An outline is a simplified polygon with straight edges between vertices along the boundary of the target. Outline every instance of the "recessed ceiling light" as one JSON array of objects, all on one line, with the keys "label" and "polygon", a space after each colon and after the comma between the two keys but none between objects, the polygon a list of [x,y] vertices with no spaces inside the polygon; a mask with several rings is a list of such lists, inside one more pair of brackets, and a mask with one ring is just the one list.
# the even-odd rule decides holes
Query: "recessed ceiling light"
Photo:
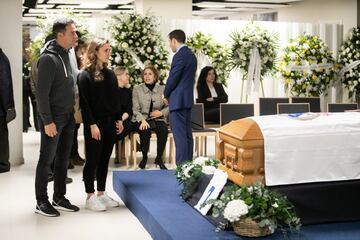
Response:
[{"label": "recessed ceiling light", "polygon": [[97,3],[81,3],[79,7],[82,8],[95,8],[99,9],[108,7],[108,5],[107,4]]},{"label": "recessed ceiling light", "polygon": [[223,8],[227,7],[225,5],[213,4],[196,4],[197,7],[204,8]]}]

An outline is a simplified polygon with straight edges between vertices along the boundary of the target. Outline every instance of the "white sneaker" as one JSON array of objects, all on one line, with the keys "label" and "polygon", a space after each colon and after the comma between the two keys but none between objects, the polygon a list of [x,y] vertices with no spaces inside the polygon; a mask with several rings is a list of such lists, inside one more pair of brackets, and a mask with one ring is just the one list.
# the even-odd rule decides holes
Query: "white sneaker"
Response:
[{"label": "white sneaker", "polygon": [[106,209],[106,207],[95,194],[90,197],[90,198],[86,200],[85,208],[88,209],[95,211],[105,211]]},{"label": "white sneaker", "polygon": [[113,207],[118,207],[119,205],[119,203],[118,202],[114,200],[105,193],[103,195],[99,196],[98,197],[100,202],[108,208]]}]

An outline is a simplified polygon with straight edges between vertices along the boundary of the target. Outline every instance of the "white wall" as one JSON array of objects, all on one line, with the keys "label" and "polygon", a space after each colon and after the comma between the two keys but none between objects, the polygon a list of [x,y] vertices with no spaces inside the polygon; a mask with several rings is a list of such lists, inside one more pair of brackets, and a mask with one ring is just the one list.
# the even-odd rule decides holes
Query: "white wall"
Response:
[{"label": "white wall", "polygon": [[278,9],[278,21],[293,22],[301,22],[324,23],[332,23],[343,24],[344,28],[344,35],[346,35],[351,28],[357,26],[357,0],[303,0],[305,1],[292,3],[291,7]]},{"label": "white wall", "polygon": [[10,159],[12,165],[22,164],[24,162],[22,144],[23,146],[22,133],[22,2],[17,0],[1,0],[0,5],[0,46],[9,59],[11,65],[14,94],[15,106],[17,113],[17,118],[8,125],[9,129]]}]

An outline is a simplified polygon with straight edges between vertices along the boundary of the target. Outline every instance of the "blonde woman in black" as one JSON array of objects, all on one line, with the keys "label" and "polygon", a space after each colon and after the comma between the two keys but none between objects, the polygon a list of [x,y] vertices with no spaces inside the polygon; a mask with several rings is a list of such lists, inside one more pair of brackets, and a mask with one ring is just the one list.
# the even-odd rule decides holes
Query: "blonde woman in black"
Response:
[{"label": "blonde woman in black", "polygon": [[[118,88],[116,76],[113,71],[108,68],[108,64],[110,55],[110,45],[108,40],[100,38],[95,38],[90,44],[87,51],[87,60],[84,70],[79,74],[78,79],[81,112],[83,116],[86,159],[85,165],[83,171],[83,178],[87,195],[86,203],[85,207],[94,211],[104,211],[110,207],[116,207],[120,205],[107,195],[105,191],[109,161],[116,138],[116,133],[122,130],[118,120],[122,118],[119,113],[118,98]],[[97,193],[96,195],[94,185],[95,175],[97,183]]]}]

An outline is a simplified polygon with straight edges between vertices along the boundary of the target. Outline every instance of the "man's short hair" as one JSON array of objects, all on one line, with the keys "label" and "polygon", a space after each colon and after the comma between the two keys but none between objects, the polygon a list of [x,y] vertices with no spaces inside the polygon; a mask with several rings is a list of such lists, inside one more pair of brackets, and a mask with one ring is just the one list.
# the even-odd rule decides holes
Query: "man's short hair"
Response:
[{"label": "man's short hair", "polygon": [[66,18],[58,18],[60,19],[56,19],[53,24],[52,32],[55,37],[57,37],[57,33],[65,33],[66,29],[66,26],[70,24],[74,24],[75,23],[72,19]]},{"label": "man's short hair", "polygon": [[168,36],[171,41],[171,39],[175,39],[180,43],[185,43],[186,39],[186,36],[183,30],[177,29],[170,32]]}]

